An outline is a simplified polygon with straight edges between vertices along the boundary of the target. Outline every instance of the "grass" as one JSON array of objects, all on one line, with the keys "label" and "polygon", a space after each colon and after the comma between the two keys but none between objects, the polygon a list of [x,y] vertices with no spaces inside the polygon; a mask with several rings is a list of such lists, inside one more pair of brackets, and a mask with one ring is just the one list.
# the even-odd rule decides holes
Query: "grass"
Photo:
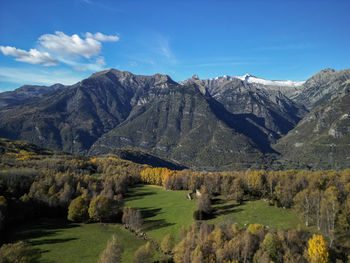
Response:
[{"label": "grass", "polygon": [[[30,224],[17,229],[13,236],[13,241],[24,240],[29,242],[42,253],[40,263],[76,263],[80,262],[89,263],[96,263],[101,252],[105,249],[107,241],[113,234],[117,234],[119,242],[124,249],[123,262],[132,262],[134,253],[145,241],[137,238],[119,224],[72,224],[63,219],[46,219],[34,224]],[[182,226],[187,227],[193,223],[193,213],[196,209],[196,201],[186,199],[187,191],[168,191],[156,186],[144,185],[130,188],[125,200],[125,205],[141,210],[144,220],[143,231],[147,232],[148,237],[160,243],[166,234],[170,234],[176,238]],[[273,230],[296,228],[299,224],[303,225],[297,216],[291,210],[270,206],[264,200],[248,201],[240,205],[233,201],[226,201],[221,195],[213,200],[214,213],[213,218],[206,221],[210,223],[219,224],[226,221],[234,221],[243,229],[252,223],[262,224]],[[155,253],[155,260],[160,259],[161,255]]]},{"label": "grass", "polygon": [[256,223],[262,224],[273,230],[281,229],[285,230],[288,229],[295,228],[299,225],[303,226],[303,224],[298,217],[292,210],[275,207],[268,204],[268,202],[262,200],[252,201],[247,201],[240,205],[233,201],[226,201],[222,196],[218,196],[214,201],[213,207],[216,209],[213,219],[208,220],[208,222],[217,224],[229,220],[235,222],[242,228],[246,228],[249,224]]},{"label": "grass", "polygon": [[125,200],[125,206],[132,207],[141,210],[144,220],[143,232],[144,230],[149,237],[159,242],[163,239],[165,235],[170,234],[174,237],[177,238],[179,230],[182,226],[187,227],[193,223],[193,213],[196,208],[196,200],[189,200],[186,198],[188,191],[167,191],[160,187],[147,185],[143,185],[128,189],[130,190]]},{"label": "grass", "polygon": [[106,247],[107,242],[113,234],[117,234],[119,244],[125,249],[122,256],[123,262],[132,262],[135,251],[142,245],[145,244],[145,241],[137,238],[119,224],[72,224],[63,219],[46,219],[34,224],[28,225],[16,230],[13,241],[20,240],[24,240],[30,242],[33,246],[41,252],[40,263],[51,263],[55,262],[60,263],[96,263],[101,253]]}]

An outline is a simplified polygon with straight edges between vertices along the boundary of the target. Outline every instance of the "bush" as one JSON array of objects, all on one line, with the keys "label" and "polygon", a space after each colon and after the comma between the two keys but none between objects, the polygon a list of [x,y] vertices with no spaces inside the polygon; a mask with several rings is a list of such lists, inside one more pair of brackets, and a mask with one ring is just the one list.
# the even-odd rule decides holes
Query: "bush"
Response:
[{"label": "bush", "polygon": [[22,241],[19,242],[11,244],[4,244],[0,249],[0,263],[34,263],[38,262],[38,260],[40,256],[40,254],[38,250],[34,249],[30,246]]},{"label": "bush", "polygon": [[135,253],[134,259],[134,263],[149,263],[153,262],[152,257],[153,259],[153,253],[150,242],[147,242],[146,244],[140,247],[139,248]]},{"label": "bush", "polygon": [[161,243],[161,248],[164,253],[170,253],[173,249],[175,245],[174,240],[174,238],[169,234],[165,236]]},{"label": "bush", "polygon": [[116,201],[110,199],[105,196],[101,195],[99,195],[91,201],[89,207],[88,212],[91,219],[97,221],[110,220],[117,215],[119,211],[119,207],[117,205]]},{"label": "bush", "polygon": [[82,222],[87,220],[89,215],[88,214],[88,208],[89,202],[86,197],[85,199],[83,196],[80,196],[72,200],[68,208],[68,220],[78,222]]},{"label": "bush", "polygon": [[121,262],[121,258],[122,256],[123,250],[119,244],[118,243],[117,236],[115,235],[113,235],[111,239],[108,241],[106,249],[103,251],[99,259],[98,263],[117,263]]}]

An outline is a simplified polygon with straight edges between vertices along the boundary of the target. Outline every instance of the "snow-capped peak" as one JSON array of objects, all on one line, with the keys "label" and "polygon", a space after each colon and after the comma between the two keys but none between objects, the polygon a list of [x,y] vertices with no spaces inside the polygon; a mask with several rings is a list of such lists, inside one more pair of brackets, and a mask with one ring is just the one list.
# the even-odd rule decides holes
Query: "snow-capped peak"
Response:
[{"label": "snow-capped peak", "polygon": [[235,76],[231,78],[234,78],[239,79],[243,81],[245,81],[249,83],[253,83],[265,85],[276,86],[277,86],[298,87],[304,84],[304,81],[298,81],[284,80],[286,81],[278,80],[267,80],[260,78],[258,78],[249,74],[246,74],[242,76]]}]

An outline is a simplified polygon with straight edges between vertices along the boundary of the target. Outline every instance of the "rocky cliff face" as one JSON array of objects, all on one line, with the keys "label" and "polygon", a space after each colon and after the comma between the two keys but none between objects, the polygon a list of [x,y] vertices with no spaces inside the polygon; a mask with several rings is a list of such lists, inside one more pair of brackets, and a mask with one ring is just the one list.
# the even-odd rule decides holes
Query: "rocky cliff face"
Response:
[{"label": "rocky cliff face", "polygon": [[[276,165],[285,167],[344,168],[349,159],[349,97],[350,71],[325,70],[315,75],[304,84],[287,81],[268,81],[251,76],[239,77],[230,77],[226,76],[214,79],[202,80],[195,76],[182,83],[176,83],[169,76],[158,74],[151,76],[143,76],[111,69],[93,74],[92,76],[72,86],[46,87],[24,87],[12,93],[0,94],[0,99],[18,94],[20,103],[0,107],[0,137],[27,141],[46,148],[82,154],[103,154],[125,147],[142,150],[160,157],[176,161],[190,167],[211,170],[258,168],[271,167],[271,162],[282,154]],[[309,112],[301,103],[305,104],[311,111]]]},{"label": "rocky cliff face", "polygon": [[[296,125],[307,112],[303,106],[296,103],[287,97],[282,91],[286,93],[293,93],[297,87],[292,85],[282,86],[276,84],[272,86],[271,83],[266,81],[267,85],[259,83],[251,82],[235,77],[230,77],[226,76],[213,79],[200,80],[197,75],[183,83],[196,83],[204,87],[210,95],[223,105],[225,109],[234,114],[244,116],[259,129],[266,134],[270,142],[274,142],[283,136]],[[263,83],[261,79],[255,78]],[[281,85],[285,82],[280,81]]]},{"label": "rocky cliff face", "polygon": [[145,103],[134,108],[127,119],[117,127],[101,137],[91,148],[90,153],[95,154],[107,153],[116,148],[131,146],[149,150],[161,156],[178,161],[190,167],[198,167],[209,169],[216,167],[238,168],[247,167],[261,167],[267,163],[267,158],[262,154],[268,152],[268,145],[264,150],[262,142],[255,138],[251,138],[241,127],[234,125],[241,121],[228,112],[217,102],[210,97],[203,94],[196,84],[181,86],[179,85],[158,91],[156,97],[149,103]]},{"label": "rocky cliff face", "polygon": [[180,161],[189,166],[206,167],[206,168],[222,166],[232,167],[253,166],[260,167],[265,164],[265,153],[273,152],[265,138],[265,134],[244,118],[232,114],[196,84],[180,85],[164,75],[140,76],[115,70],[108,70],[94,74],[90,77],[72,86],[60,89],[46,96],[29,100],[23,105],[0,111],[0,136],[15,139],[25,140],[47,148],[82,154],[100,154],[109,152],[116,148],[127,147],[138,147],[168,158]]},{"label": "rocky cliff face", "polygon": [[343,90],[332,99],[316,107],[292,130],[275,145],[275,149],[283,154],[281,164],[293,167],[320,169],[341,169],[348,168],[350,163],[350,80],[341,83],[337,90]]},{"label": "rocky cliff face", "polygon": [[64,87],[62,84],[55,84],[51,86],[42,86],[30,85],[26,85],[14,90],[15,91],[9,91],[1,93],[0,94],[0,109],[6,107],[20,104],[22,102],[31,98],[40,97],[47,93],[51,92]]},{"label": "rocky cliff face", "polygon": [[94,74],[89,78],[82,81],[72,86],[59,89],[40,98],[34,98],[21,105],[0,111],[0,136],[9,138],[25,140],[47,148],[75,153],[86,154],[94,142],[103,134],[115,127],[127,118],[135,105],[145,103],[153,93],[148,91],[155,87],[164,87],[173,83],[168,77],[159,75],[151,76],[147,77],[134,75],[128,72],[122,72],[115,70],[109,70]]},{"label": "rocky cliff face", "polygon": [[317,106],[330,100],[336,97],[341,94],[344,87],[343,83],[350,79],[350,71],[349,69],[338,71],[328,68],[317,73],[304,83],[300,91],[290,97],[295,101],[300,104],[305,106],[308,110],[312,110]]}]

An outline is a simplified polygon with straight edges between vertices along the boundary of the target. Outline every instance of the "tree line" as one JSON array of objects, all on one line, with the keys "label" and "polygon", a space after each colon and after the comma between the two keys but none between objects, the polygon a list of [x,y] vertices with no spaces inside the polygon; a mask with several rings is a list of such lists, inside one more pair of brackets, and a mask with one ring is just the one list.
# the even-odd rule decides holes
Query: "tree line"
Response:
[{"label": "tree line", "polygon": [[[267,199],[271,205],[294,209],[307,226],[313,226],[327,238],[328,244],[331,248],[330,257],[335,253],[346,255],[349,251],[350,247],[346,247],[350,239],[350,170],[338,171],[299,171],[295,170],[281,171],[250,170],[242,171],[214,172],[202,172],[189,170],[175,171],[165,168],[152,168],[145,165],[141,165],[111,157],[94,158],[66,155],[51,155],[45,158],[24,158],[16,156],[1,160],[2,168],[0,172],[0,232],[22,222],[41,216],[66,216],[73,221],[94,221],[98,222],[111,221],[122,221],[136,229],[142,224],[142,219],[137,211],[123,209],[123,199],[129,187],[139,183],[160,185],[169,190],[188,190],[194,193],[198,190],[202,194],[198,201],[198,211],[194,219],[205,219],[205,215],[211,213],[211,199],[216,195],[222,195],[229,200],[235,200],[239,203],[246,200]],[[254,260],[254,255],[246,256],[247,260]],[[303,244],[307,243],[307,238],[303,238]],[[227,241],[232,238],[227,236]],[[259,244],[257,251],[261,248]]]}]

